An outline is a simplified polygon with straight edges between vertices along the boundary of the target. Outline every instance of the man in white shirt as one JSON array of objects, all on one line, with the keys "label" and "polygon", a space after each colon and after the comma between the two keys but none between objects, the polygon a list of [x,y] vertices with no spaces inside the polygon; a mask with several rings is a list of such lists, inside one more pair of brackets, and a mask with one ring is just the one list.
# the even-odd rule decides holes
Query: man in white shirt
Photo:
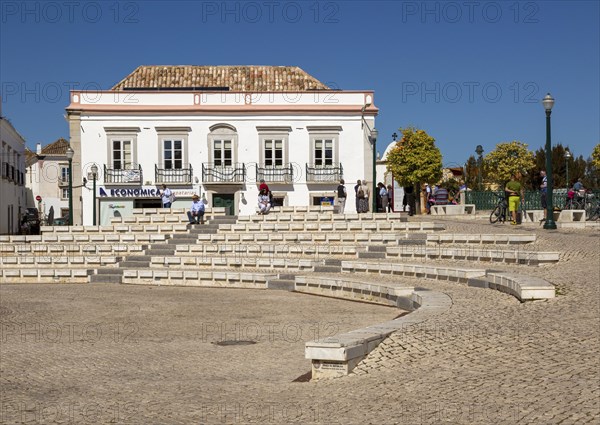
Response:
[{"label": "man in white shirt", "polygon": [[200,202],[199,195],[192,195],[192,204],[187,214],[190,224],[204,224],[204,219],[203,219],[205,212],[205,206],[203,202]]},{"label": "man in white shirt", "polygon": [[162,192],[161,196],[162,204],[163,208],[170,208],[172,203],[172,192],[164,183],[162,186]]}]

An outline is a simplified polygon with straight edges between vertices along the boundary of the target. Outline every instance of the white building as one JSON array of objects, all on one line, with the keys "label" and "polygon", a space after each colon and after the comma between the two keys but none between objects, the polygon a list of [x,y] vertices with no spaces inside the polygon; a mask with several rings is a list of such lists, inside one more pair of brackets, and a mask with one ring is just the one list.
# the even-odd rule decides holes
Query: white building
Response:
[{"label": "white building", "polygon": [[[27,194],[27,206],[37,208],[46,217],[53,208],[55,218],[68,216],[69,209],[68,194],[68,184],[69,168],[66,153],[69,142],[61,138],[43,147],[38,143],[36,147],[36,152],[26,151],[27,158],[26,162],[27,170],[26,180]],[[74,186],[80,185],[80,182],[73,182]],[[36,198],[42,200],[37,202]]]},{"label": "white building", "polygon": [[1,109],[0,112],[0,139],[1,143],[0,160],[0,234],[14,234],[19,232],[20,217],[26,207],[25,192],[25,160],[24,156],[25,148],[25,140],[5,117],[1,116]]},{"label": "white building", "polygon": [[[111,216],[129,215],[132,208],[159,206],[158,189],[163,182],[178,194],[174,207],[189,207],[193,193],[201,194],[210,206],[226,206],[230,214],[251,214],[255,212],[259,179],[264,178],[280,205],[300,206],[331,202],[340,178],[346,179],[349,197],[345,211],[354,212],[354,181],[372,176],[372,147],[370,136],[378,110],[373,104],[373,91],[333,91],[297,67],[245,66],[141,66],[109,91],[87,92],[73,91],[67,111],[70,130],[70,142],[75,152],[73,182],[80,182],[83,176],[91,179],[90,169],[94,163],[98,165],[98,195],[100,224],[106,224]],[[74,214],[74,223],[92,224],[93,193],[77,188],[74,193]]]}]

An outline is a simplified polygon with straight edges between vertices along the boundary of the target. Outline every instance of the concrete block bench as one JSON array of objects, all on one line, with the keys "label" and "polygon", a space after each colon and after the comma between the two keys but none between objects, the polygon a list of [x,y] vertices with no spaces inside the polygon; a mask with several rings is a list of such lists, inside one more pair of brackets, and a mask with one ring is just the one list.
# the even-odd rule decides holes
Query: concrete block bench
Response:
[{"label": "concrete block bench", "polygon": [[[586,220],[585,215],[585,210],[563,210],[561,211],[553,211],[554,222],[558,222],[568,223],[573,222],[583,222]],[[544,217],[544,210],[528,210],[524,216],[524,221],[526,222],[539,223]]]},{"label": "concrete block bench", "polygon": [[427,234],[427,244],[441,244],[445,243],[452,244],[502,244],[506,245],[519,244],[526,244],[536,242],[536,234],[468,234],[444,233],[442,234]]},{"label": "concrete block bench", "polygon": [[349,214],[311,213],[276,213],[265,215],[256,215],[238,216],[238,223],[282,222],[335,222],[358,221],[398,221],[407,222],[406,214],[396,213],[380,213],[374,214],[370,213],[360,214],[353,213]]},{"label": "concrete block bench", "polygon": [[431,215],[474,215],[476,211],[475,204],[455,205],[447,204],[449,205],[433,205],[431,208]]},{"label": "concrete block bench", "polygon": [[0,268],[0,283],[17,283],[21,284],[26,283],[89,283],[89,275],[93,274],[93,270],[82,269],[52,268],[45,267],[43,268]]},{"label": "concrete block bench", "polygon": [[396,319],[352,331],[305,343],[305,358],[311,360],[312,366],[312,379],[317,380],[344,376],[349,374],[356,366],[360,362],[388,336],[393,333],[407,331],[423,322],[433,319],[448,310],[452,304],[451,300],[446,294],[429,291],[421,291],[417,290],[408,298],[412,307],[418,310]]},{"label": "concrete block bench", "polygon": [[554,285],[542,278],[534,277],[512,273],[488,272],[484,278],[474,278],[469,280],[467,285],[492,289],[507,293],[514,296],[521,301],[537,300],[544,299],[550,299],[555,297],[556,289]]}]

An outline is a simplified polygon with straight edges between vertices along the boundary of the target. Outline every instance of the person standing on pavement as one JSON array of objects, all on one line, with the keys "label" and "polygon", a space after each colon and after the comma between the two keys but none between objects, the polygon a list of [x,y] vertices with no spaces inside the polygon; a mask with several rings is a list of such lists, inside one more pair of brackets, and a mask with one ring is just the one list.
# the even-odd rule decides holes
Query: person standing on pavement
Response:
[{"label": "person standing on pavement", "polygon": [[345,186],[344,187],[345,182],[343,178],[342,180],[341,178],[339,186],[337,188],[337,200],[339,208],[338,209],[338,213],[343,214],[344,214],[346,200],[347,196],[347,192]]},{"label": "person standing on pavement", "polygon": [[162,206],[164,208],[171,208],[171,207],[173,200],[173,194],[171,190],[165,185],[167,184],[163,184],[162,187],[162,192],[161,196]]},{"label": "person standing on pavement", "polygon": [[378,183],[379,190],[379,194],[381,201],[381,212],[382,212],[386,213],[388,209],[389,203],[388,191],[387,191],[386,187],[382,182]]},{"label": "person standing on pavement", "polygon": [[516,226],[517,222],[517,212],[520,204],[521,198],[524,194],[524,190],[522,185],[519,180],[521,176],[517,172],[513,177],[513,179],[506,184],[505,190],[508,195],[508,204],[512,219],[511,224]]},{"label": "person standing on pavement", "polygon": [[541,170],[540,173],[541,179],[542,177],[542,182],[540,186],[540,194],[541,206],[543,210],[544,218],[540,221],[546,221],[547,217],[547,178],[545,170]]},{"label": "person standing on pavement", "polygon": [[358,191],[361,185],[361,180],[357,180],[357,184],[354,186],[355,196],[355,200],[356,212],[359,213],[359,202]]}]

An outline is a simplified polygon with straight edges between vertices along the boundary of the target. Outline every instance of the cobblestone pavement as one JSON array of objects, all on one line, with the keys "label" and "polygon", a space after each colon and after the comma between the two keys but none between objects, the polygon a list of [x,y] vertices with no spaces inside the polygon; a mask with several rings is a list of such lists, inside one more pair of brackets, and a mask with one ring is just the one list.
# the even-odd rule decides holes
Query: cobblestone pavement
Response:
[{"label": "cobblestone pavement", "polygon": [[[538,267],[463,262],[472,266],[508,270],[544,278],[558,285],[560,295],[553,300],[522,303],[501,292],[424,279],[401,279],[405,283],[449,294],[453,307],[444,315],[391,336],[372,352],[349,377],[321,382],[291,382],[311,367],[303,357],[304,341],[395,318],[397,309],[276,291],[229,290],[94,285],[76,286],[10,285],[0,286],[1,349],[0,356],[2,423],[197,423],[442,424],[600,424],[600,238],[597,229],[547,231],[531,226],[490,225],[474,220],[443,220],[450,232],[468,233],[535,232],[540,240],[527,250],[561,251],[560,263]],[[222,347],[212,343],[228,340],[259,340],[253,345]]]}]

